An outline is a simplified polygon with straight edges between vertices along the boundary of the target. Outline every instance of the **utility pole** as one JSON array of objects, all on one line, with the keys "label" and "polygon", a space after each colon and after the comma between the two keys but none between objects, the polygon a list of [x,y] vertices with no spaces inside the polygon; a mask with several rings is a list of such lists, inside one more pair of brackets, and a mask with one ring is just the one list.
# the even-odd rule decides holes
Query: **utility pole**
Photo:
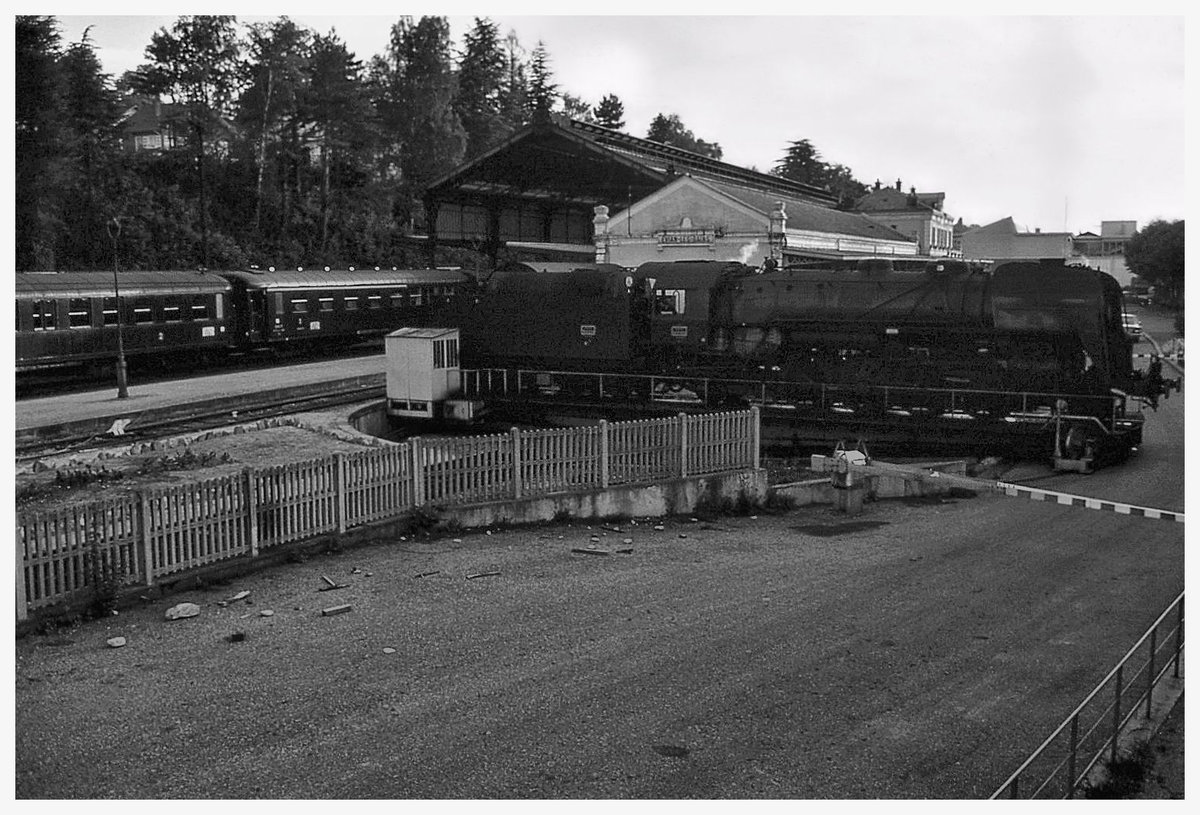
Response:
[{"label": "utility pole", "polygon": [[127,367],[123,344],[122,307],[118,278],[118,240],[121,229],[120,221],[115,217],[106,222],[106,228],[113,244],[113,265],[114,289],[116,305],[117,345],[118,352],[117,363],[117,373],[118,399],[128,399],[127,382]]}]

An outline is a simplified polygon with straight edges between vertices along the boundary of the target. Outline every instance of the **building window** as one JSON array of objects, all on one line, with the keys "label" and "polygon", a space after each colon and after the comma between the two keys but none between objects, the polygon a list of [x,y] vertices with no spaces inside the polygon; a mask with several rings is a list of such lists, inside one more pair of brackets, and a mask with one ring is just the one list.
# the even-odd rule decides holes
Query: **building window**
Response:
[{"label": "building window", "polygon": [[91,326],[91,301],[87,298],[71,298],[69,301],[69,326],[72,328],[82,328]]},{"label": "building window", "polygon": [[447,340],[438,340],[433,342],[434,360],[434,369],[441,369],[457,367],[458,363],[458,342],[454,339]]}]

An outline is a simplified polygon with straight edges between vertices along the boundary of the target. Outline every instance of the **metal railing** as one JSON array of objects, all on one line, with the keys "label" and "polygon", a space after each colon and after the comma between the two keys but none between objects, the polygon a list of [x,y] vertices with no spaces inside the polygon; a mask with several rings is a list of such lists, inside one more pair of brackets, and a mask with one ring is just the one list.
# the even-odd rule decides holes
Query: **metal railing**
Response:
[{"label": "metal railing", "polygon": [[1106,757],[1111,764],[1119,759],[1119,738],[1123,728],[1140,712],[1149,718],[1157,686],[1169,673],[1175,680],[1180,677],[1184,638],[1184,595],[1182,591],[1122,659],[1084,700],[990,797],[996,799],[1073,798],[1080,792],[1093,768]]}]

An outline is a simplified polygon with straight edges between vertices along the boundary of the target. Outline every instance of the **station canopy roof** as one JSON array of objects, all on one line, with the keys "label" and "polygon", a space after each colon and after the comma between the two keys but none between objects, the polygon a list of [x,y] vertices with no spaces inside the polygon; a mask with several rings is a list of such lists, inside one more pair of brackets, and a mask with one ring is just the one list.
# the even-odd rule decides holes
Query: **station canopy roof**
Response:
[{"label": "station canopy roof", "polygon": [[593,206],[603,204],[620,209],[653,193],[681,175],[734,182],[775,194],[831,206],[835,198],[822,189],[739,167],[692,152],[587,123],[556,116],[527,126],[504,142],[451,173],[435,181],[425,190],[428,197],[441,202],[469,203],[500,199],[534,200],[561,205]]}]

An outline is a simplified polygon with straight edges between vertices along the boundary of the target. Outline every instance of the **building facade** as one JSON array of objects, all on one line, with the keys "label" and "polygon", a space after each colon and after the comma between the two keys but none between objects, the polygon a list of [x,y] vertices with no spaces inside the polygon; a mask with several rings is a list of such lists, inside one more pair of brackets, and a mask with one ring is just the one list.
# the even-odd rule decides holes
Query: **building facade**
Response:
[{"label": "building facade", "polygon": [[1044,232],[1037,228],[1032,232],[1019,230],[1010,216],[990,224],[965,231],[961,234],[962,257],[969,260],[991,261],[1008,260],[1029,260],[1047,258],[1069,259],[1074,257],[1072,233]]},{"label": "building facade", "polygon": [[1074,237],[1073,245],[1076,257],[1085,265],[1099,269],[1113,276],[1123,287],[1131,284],[1134,276],[1127,266],[1124,255],[1126,242],[1137,233],[1137,221],[1102,221],[1100,235],[1086,231]]},{"label": "building facade", "polygon": [[902,191],[902,182],[898,179],[893,187],[882,187],[878,180],[873,190],[855,202],[855,210],[908,237],[917,243],[919,254],[932,257],[956,257],[961,255],[955,245],[953,219],[943,210],[945,193],[918,193],[913,186],[907,194]]}]

